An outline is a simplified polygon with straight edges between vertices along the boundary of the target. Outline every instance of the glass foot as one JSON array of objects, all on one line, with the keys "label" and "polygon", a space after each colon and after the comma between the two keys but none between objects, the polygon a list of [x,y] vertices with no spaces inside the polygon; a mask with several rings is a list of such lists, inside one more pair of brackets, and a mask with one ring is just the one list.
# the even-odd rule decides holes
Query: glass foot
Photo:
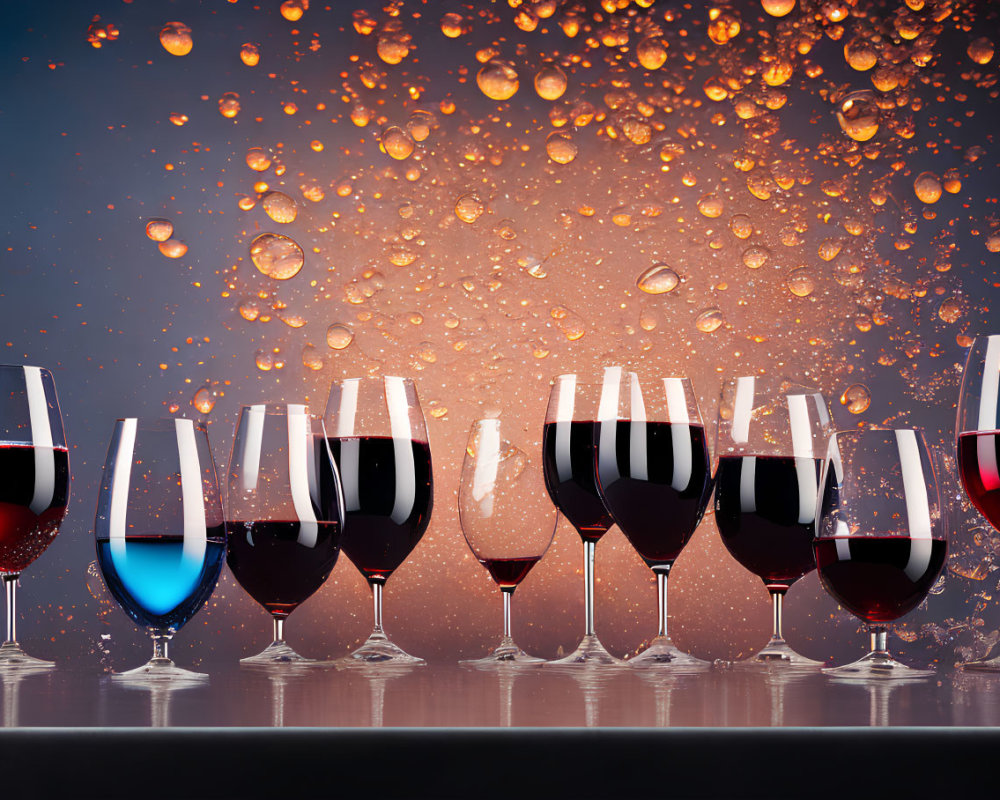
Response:
[{"label": "glass foot", "polygon": [[844,666],[822,669],[822,673],[832,678],[855,680],[888,680],[922,678],[934,675],[936,671],[928,669],[917,669],[909,667],[894,659],[887,652],[871,652],[857,661]]},{"label": "glass foot", "polygon": [[582,640],[574,652],[560,659],[545,662],[545,667],[625,667],[626,662],[611,655],[594,634],[587,634]]},{"label": "glass foot", "polygon": [[5,641],[0,647],[0,671],[6,672],[25,671],[36,671],[55,668],[55,663],[35,658],[25,653],[19,644],[13,641]]},{"label": "glass foot", "polygon": [[795,651],[783,640],[772,639],[762,650],[748,659],[737,662],[736,666],[742,668],[757,668],[798,670],[816,670],[822,668],[825,662],[818,661],[804,656]]},{"label": "glass foot", "polygon": [[285,664],[304,664],[321,663],[314,659],[310,659],[302,656],[296,652],[284,641],[274,641],[261,652],[253,656],[242,658],[239,662],[244,665],[256,665],[267,666]]},{"label": "glass foot", "polygon": [[155,657],[142,666],[122,673],[114,673],[111,677],[112,681],[119,683],[153,686],[163,684],[175,686],[201,684],[206,683],[209,679],[209,675],[192,671],[177,667],[171,659],[162,657]]},{"label": "glass foot", "polygon": [[409,654],[390,641],[382,631],[375,631],[365,643],[348,655],[336,661],[341,666],[363,665],[374,664],[380,665],[385,664],[425,664],[424,659]]},{"label": "glass foot", "polygon": [[682,651],[677,648],[669,637],[656,636],[644,651],[626,662],[630,666],[645,668],[658,668],[674,670],[703,670],[710,667],[710,663]]},{"label": "glass foot", "polygon": [[1000,657],[995,657],[991,659],[966,662],[958,665],[963,671],[978,672],[986,672],[991,673],[1000,672]]},{"label": "glass foot", "polygon": [[513,640],[508,638],[503,640],[489,655],[478,659],[461,660],[459,664],[474,666],[486,666],[496,664],[540,664],[545,663],[545,659],[529,655],[519,648]]}]

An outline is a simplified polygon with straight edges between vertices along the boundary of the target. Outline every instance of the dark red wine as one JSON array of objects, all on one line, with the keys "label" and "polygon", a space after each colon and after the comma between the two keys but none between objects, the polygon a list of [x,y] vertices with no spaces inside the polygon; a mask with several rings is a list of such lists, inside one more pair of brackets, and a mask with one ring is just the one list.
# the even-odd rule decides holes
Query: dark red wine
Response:
[{"label": "dark red wine", "polygon": [[964,487],[973,504],[994,527],[1000,529],[1000,465],[1000,431],[962,433],[958,439],[958,467]]},{"label": "dark red wine", "polygon": [[0,556],[0,573],[19,573],[35,560],[55,538],[60,524],[65,515],[69,496],[69,466],[68,453],[65,448],[39,447],[24,445],[0,444]]},{"label": "dark red wine", "polygon": [[347,437],[328,440],[340,473],[344,499],[344,527],[341,539],[342,550],[369,581],[384,582],[406,558],[420,540],[429,523],[433,506],[433,487],[430,449],[427,443],[386,437]]},{"label": "dark red wine", "polygon": [[822,463],[820,459],[777,456],[721,456],[716,476],[715,517],[723,542],[732,556],[747,569],[761,578],[770,590],[783,590],[815,568],[813,549],[816,492]]},{"label": "dark red wine", "polygon": [[594,435],[597,423],[590,421],[574,421],[568,422],[546,423],[543,430],[543,468],[546,487],[554,503],[585,540],[598,541],[614,522],[600,496],[597,482]]},{"label": "dark red wine", "polygon": [[922,602],[942,569],[946,554],[946,542],[942,540],[912,539],[904,536],[892,537],[872,537],[858,536],[821,538],[814,541],[815,557],[820,579],[827,591],[843,606],[860,618],[871,623],[890,622],[906,614]]},{"label": "dark red wine", "polygon": [[494,581],[503,589],[512,589],[517,586],[540,559],[540,557],[529,557],[527,558],[490,559],[480,559],[481,563],[486,567]]},{"label": "dark red wine", "polygon": [[226,525],[228,534],[227,563],[235,578],[248,594],[274,616],[285,617],[321,587],[333,569],[339,553],[340,525],[336,522],[303,523],[296,521],[228,521]]},{"label": "dark red wine", "polygon": [[635,549],[651,568],[670,566],[690,539],[702,518],[712,487],[706,438],[703,426],[665,422],[635,422],[616,420],[615,427],[614,453],[610,457],[599,449],[598,474],[605,504],[616,522]]}]

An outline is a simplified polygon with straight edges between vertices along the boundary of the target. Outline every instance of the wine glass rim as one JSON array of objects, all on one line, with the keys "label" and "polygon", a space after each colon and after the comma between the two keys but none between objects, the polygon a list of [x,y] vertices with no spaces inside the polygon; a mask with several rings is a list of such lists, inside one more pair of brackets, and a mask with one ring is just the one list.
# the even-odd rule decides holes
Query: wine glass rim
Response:
[{"label": "wine glass rim", "polygon": [[339,379],[332,381],[332,385],[338,385],[351,382],[372,381],[378,381],[383,382],[390,379],[400,380],[411,385],[415,383],[414,379],[410,377],[391,375],[369,375],[367,376],[362,376]]},{"label": "wine glass rim", "polygon": [[883,434],[901,432],[913,432],[922,436],[926,433],[926,428],[914,426],[908,427],[873,426],[857,429],[851,429],[837,430],[831,433],[831,437],[835,437],[862,436],[868,434]]},{"label": "wine glass rim", "polygon": [[195,429],[207,433],[207,427],[204,422],[183,417],[120,417],[115,420],[116,427],[128,421],[135,421],[137,429],[154,431],[159,430],[168,430],[176,428],[176,422],[181,421],[192,423]]},{"label": "wine glass rim", "polygon": [[783,383],[787,383],[789,390],[785,394],[811,394],[822,395],[823,393],[821,388],[813,384],[798,382],[792,379],[768,374],[763,375],[729,374],[723,380],[723,385],[736,383],[740,380],[752,378],[756,381],[758,380],[767,385],[772,384],[779,385]]},{"label": "wine glass rim", "polygon": [[49,368],[27,364],[0,364],[0,370],[5,369],[19,370],[28,369],[37,369],[51,375],[51,371]]},{"label": "wine glass rim", "polygon": [[276,416],[289,415],[288,406],[298,406],[303,410],[292,413],[299,414],[316,419],[322,419],[322,415],[311,412],[307,404],[285,403],[261,403],[257,404],[243,404],[239,407],[240,414],[249,410],[256,410],[268,416]]}]

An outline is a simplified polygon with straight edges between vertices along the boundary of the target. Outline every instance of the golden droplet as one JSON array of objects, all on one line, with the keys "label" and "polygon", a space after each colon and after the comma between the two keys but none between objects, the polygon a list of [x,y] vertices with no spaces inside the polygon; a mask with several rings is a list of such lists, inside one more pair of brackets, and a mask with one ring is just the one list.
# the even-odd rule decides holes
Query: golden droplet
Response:
[{"label": "golden droplet", "polygon": [[845,406],[850,413],[855,414],[860,414],[867,410],[871,403],[871,394],[869,388],[862,384],[856,383],[848,387],[843,393],[840,398],[840,403]]},{"label": "golden droplet", "polygon": [[675,271],[665,264],[657,263],[642,273],[636,281],[637,288],[648,294],[660,294],[672,291],[679,283],[679,276]]},{"label": "golden droplet", "polygon": [[787,287],[792,294],[798,297],[806,297],[812,294],[815,287],[815,283],[811,273],[807,268],[800,268],[792,271],[788,276],[786,282]]},{"label": "golden droplet", "polygon": [[172,236],[174,228],[172,222],[164,219],[152,219],[147,224],[145,228],[146,234],[149,239],[158,242],[164,242]]},{"label": "golden droplet", "polygon": [[919,174],[914,181],[914,191],[918,199],[922,202],[928,204],[936,203],[942,196],[943,189],[940,179],[932,172],[926,171]]},{"label": "golden droplet", "polygon": [[546,152],[549,158],[560,164],[567,164],[573,161],[576,157],[579,149],[569,132],[560,131],[551,132],[546,140]]},{"label": "golden droplet", "polygon": [[263,148],[256,147],[248,150],[245,159],[249,168],[257,172],[262,172],[267,170],[271,165],[271,159]]},{"label": "golden droplet", "polygon": [[241,46],[240,57],[243,63],[248,66],[255,66],[259,63],[260,57],[259,45],[255,43],[246,43]]},{"label": "golden droplet", "polygon": [[251,243],[249,251],[251,259],[258,270],[263,274],[276,280],[287,280],[297,275],[304,265],[304,254],[302,248],[292,239],[284,235],[269,233],[265,233],[256,237]]},{"label": "golden droplet", "polygon": [[477,75],[477,83],[483,94],[493,100],[502,101],[510,98],[519,90],[519,82],[518,75],[513,66],[504,61],[494,58],[485,64],[479,71]]},{"label": "golden droplet", "polygon": [[233,118],[237,116],[240,110],[241,106],[238,93],[233,92],[226,92],[221,97],[218,104],[221,115],[227,118]]},{"label": "golden droplet", "polygon": [[350,327],[344,324],[336,323],[328,327],[326,335],[326,340],[329,347],[334,350],[344,350],[354,341],[354,334]]},{"label": "golden droplet", "polygon": [[386,129],[382,134],[381,143],[382,149],[392,158],[396,160],[403,160],[409,157],[414,151],[414,143],[411,137],[403,130],[397,126],[393,126]]},{"label": "golden droplet", "polygon": [[168,22],[160,32],[159,38],[162,46],[169,53],[175,56],[185,56],[193,49],[193,40],[191,34],[191,28],[182,22]]},{"label": "golden droplet", "polygon": [[534,79],[534,86],[537,93],[542,99],[553,101],[558,99],[566,92],[568,83],[566,73],[556,64],[551,63],[542,66]]},{"label": "golden droplet", "polygon": [[716,308],[710,308],[705,310],[696,318],[695,325],[698,330],[705,333],[710,333],[715,331],[723,325],[724,321],[724,317],[722,311]]},{"label": "golden droplet", "polygon": [[184,243],[178,240],[170,238],[159,243],[158,248],[161,254],[169,258],[175,259],[183,257],[188,250],[188,246]]},{"label": "golden droplet", "polygon": [[454,213],[460,220],[469,224],[473,223],[484,213],[485,209],[478,196],[473,193],[468,193],[459,197],[455,206]]}]

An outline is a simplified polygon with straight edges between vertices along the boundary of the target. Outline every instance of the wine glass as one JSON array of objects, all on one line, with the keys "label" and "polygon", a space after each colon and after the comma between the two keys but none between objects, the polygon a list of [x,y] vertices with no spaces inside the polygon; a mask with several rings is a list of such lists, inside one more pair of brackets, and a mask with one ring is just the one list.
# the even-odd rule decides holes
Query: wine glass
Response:
[{"label": "wine glass", "polygon": [[116,420],[101,481],[95,525],[97,561],[108,589],[128,616],[151,634],[154,657],[142,667],[114,675],[113,679],[148,683],[205,680],[208,676],[176,667],[167,654],[168,641],[203,606],[214,589],[225,559],[226,533],[216,471],[205,426],[186,419],[148,420],[128,418]]},{"label": "wine glass", "polygon": [[659,623],[658,633],[647,649],[628,662],[634,666],[661,666],[676,669],[707,667],[708,663],[676,648],[668,634],[667,581],[671,568],[700,523],[711,494],[712,485],[709,454],[704,426],[690,380],[684,377],[665,377],[643,388],[637,374],[614,367],[606,370],[596,445],[597,472],[600,495],[620,529],[657,578]]},{"label": "wine glass", "polygon": [[[1000,335],[976,336],[967,358],[960,388],[956,425],[958,467],[963,486],[972,503],[994,528],[1000,530]],[[964,669],[980,671],[1000,671],[1000,656],[990,659],[970,662],[962,665]]]},{"label": "wine glass", "polygon": [[69,459],[63,424],[52,375],[47,369],[31,366],[0,365],[0,470],[4,474],[0,486],[0,571],[6,591],[7,616],[6,637],[0,648],[0,671],[51,668],[55,664],[26,655],[16,639],[16,590],[21,572],[41,555],[55,537],[66,512],[70,489]]},{"label": "wine glass", "polygon": [[934,671],[909,668],[892,657],[886,649],[887,625],[922,603],[945,563],[946,541],[942,524],[938,488],[932,458],[920,431],[871,429],[837,433],[831,437],[821,477],[821,493],[816,514],[815,559],[822,584],[838,603],[868,624],[871,636],[871,653],[851,664],[822,671],[833,677],[859,679],[903,679],[931,675]]},{"label": "wine glass", "polygon": [[822,663],[796,653],[782,637],[782,614],[784,597],[791,585],[815,568],[812,543],[819,475],[832,427],[828,405],[819,391],[778,379],[747,375],[727,381],[723,385],[716,436],[718,463],[715,493],[715,519],[725,547],[740,564],[762,579],[771,597],[773,626],[770,640],[762,650],[742,664],[748,666],[767,665],[771,667],[819,668]]},{"label": "wine glass", "polygon": [[540,464],[530,457],[525,433],[521,427],[499,419],[482,419],[472,423],[463,464],[459,494],[460,523],[467,542],[473,553],[500,588],[503,600],[503,636],[498,646],[486,658],[465,662],[473,665],[541,663],[544,659],[528,655],[515,644],[511,634],[511,603],[513,592],[547,550],[553,538],[558,517],[546,494]]},{"label": "wine glass", "polygon": [[281,407],[261,405],[243,406],[238,420],[227,477],[226,523],[228,536],[227,563],[237,581],[272,617],[274,640],[260,653],[240,660],[245,665],[261,665],[312,662],[295,652],[284,640],[284,620],[325,583],[337,560],[343,517],[343,504],[339,475],[330,452],[322,419],[309,415],[304,405],[291,404]]},{"label": "wine glass", "polygon": [[423,659],[408,654],[388,639],[382,627],[382,595],[385,582],[419,542],[429,523],[433,505],[432,464],[425,423],[412,379],[388,376],[350,379],[332,385],[325,416],[328,439],[342,482],[344,502],[344,530],[341,539],[342,549],[368,581],[373,591],[375,625],[367,641],[343,660],[345,664],[423,663]]},{"label": "wine glass", "polygon": [[614,523],[600,496],[596,474],[595,437],[603,384],[581,382],[576,374],[565,374],[555,377],[550,393],[543,431],[543,467],[546,487],[554,504],[579,533],[584,545],[584,582],[585,634],[575,651],[564,658],[547,663],[556,666],[621,666],[625,663],[609,654],[596,635],[594,619],[594,564],[596,544]]}]

